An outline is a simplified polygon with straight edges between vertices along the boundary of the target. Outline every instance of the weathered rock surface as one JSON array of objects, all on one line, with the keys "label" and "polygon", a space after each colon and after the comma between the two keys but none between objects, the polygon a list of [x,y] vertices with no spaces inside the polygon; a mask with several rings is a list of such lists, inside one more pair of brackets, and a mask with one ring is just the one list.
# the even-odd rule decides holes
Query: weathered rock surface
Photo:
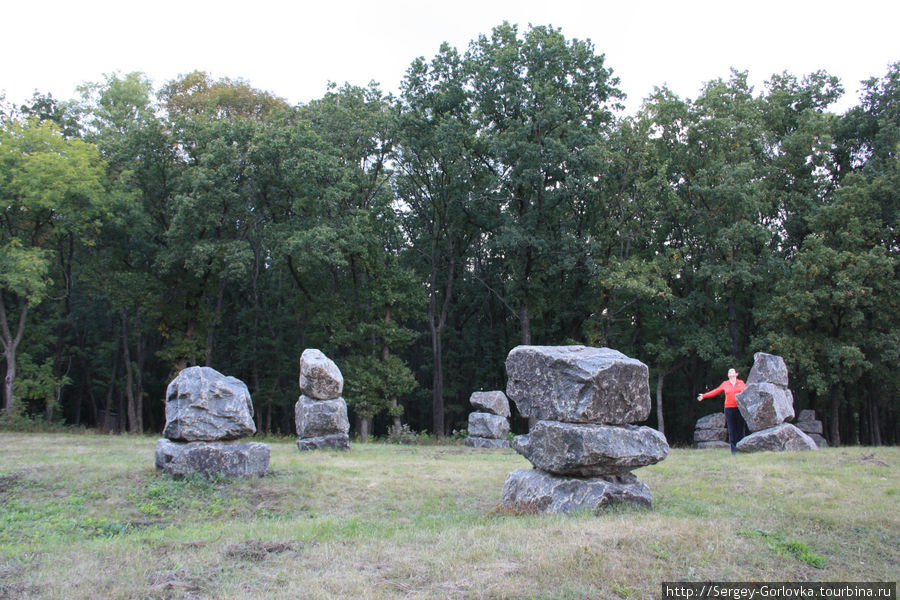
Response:
[{"label": "weathered rock surface", "polygon": [[816,450],[817,446],[814,440],[791,424],[785,423],[778,426],[758,431],[742,439],[736,446],[737,450],[743,452],[774,451],[787,451]]},{"label": "weathered rock surface", "polygon": [[747,385],[745,390],[735,396],[741,413],[750,431],[759,431],[777,426],[789,420],[794,418],[793,397],[790,390],[771,383],[755,383]]},{"label": "weathered rock surface", "polygon": [[748,385],[756,383],[769,383],[786,388],[789,384],[788,375],[788,370],[785,362],[781,356],[773,355],[759,352],[754,354],[754,363],[747,380]]},{"label": "weathered rock surface", "polygon": [[349,435],[346,433],[337,433],[328,435],[305,438],[300,438],[297,443],[299,450],[304,451],[310,450],[327,449],[350,450]]},{"label": "weathered rock surface", "polygon": [[350,425],[345,401],[341,398],[333,400],[316,400],[302,394],[295,406],[295,421],[297,433],[300,438],[305,438],[338,434],[348,434]]},{"label": "weathered rock surface", "polygon": [[728,434],[727,429],[695,429],[693,439],[695,443],[712,442],[728,442]]},{"label": "weathered rock surface", "polygon": [[814,433],[808,433],[807,435],[815,442],[818,448],[828,448],[828,442],[822,435]]},{"label": "weathered rock surface", "polygon": [[301,354],[299,384],[302,394],[317,400],[331,400],[339,398],[342,393],[344,381],[342,374],[334,362],[318,349],[307,349]]},{"label": "weathered rock surface", "polygon": [[805,409],[799,412],[797,419],[799,421],[817,421],[815,410],[809,409]]},{"label": "weathered rock surface", "polygon": [[473,436],[469,435],[464,441],[464,445],[468,447],[481,448],[510,448],[510,442],[505,439],[499,439]]},{"label": "weathered rock surface", "polygon": [[699,418],[695,425],[695,429],[727,429],[727,424],[724,413],[715,413]]},{"label": "weathered rock surface", "polygon": [[628,473],[634,469],[656,463],[668,456],[669,448],[665,436],[658,431],[649,427],[578,424],[541,420],[536,423],[528,434],[514,437],[513,448],[528,459],[537,468],[553,474],[580,477],[595,477]]},{"label": "weathered rock surface", "polygon": [[187,442],[202,441],[223,441],[236,439],[254,434],[257,430],[253,418],[253,406],[248,387],[237,378],[226,376],[211,368],[195,366],[184,369],[168,386],[166,394],[166,422],[163,435],[170,440]]},{"label": "weathered rock surface", "polygon": [[215,475],[223,475],[233,477],[244,477],[263,476],[267,473],[270,457],[270,447],[266,444],[251,442],[175,442],[168,439],[162,439],[157,442],[155,458],[156,467],[174,476],[184,476],[196,473],[206,476]]},{"label": "weathered rock surface", "polygon": [[799,421],[795,423],[796,427],[805,433],[810,434],[814,433],[822,435],[823,431],[823,425],[821,421],[816,420],[814,421]]},{"label": "weathered rock surface", "polygon": [[470,395],[470,404],[477,409],[483,410],[492,414],[508,418],[511,416],[509,401],[505,394],[501,391],[491,391],[487,392],[475,392]]},{"label": "weathered rock surface", "polygon": [[474,412],[469,414],[468,421],[468,432],[470,436],[498,439],[505,438],[510,431],[510,426],[508,420],[504,417],[498,415],[481,412]]},{"label": "weathered rock surface", "polygon": [[719,448],[730,449],[730,443],[726,442],[718,441],[711,441],[707,442],[699,442],[695,444],[698,449],[717,449]]},{"label": "weathered rock surface", "polygon": [[623,502],[628,502],[649,507],[653,501],[649,488],[631,475],[602,478],[572,478],[553,475],[536,469],[534,470],[517,470],[509,473],[501,493],[501,505],[513,511],[552,513],[585,510],[597,512],[605,506]]},{"label": "weathered rock surface", "polygon": [[613,349],[578,346],[518,346],[511,351],[506,359],[507,383],[507,395],[517,406],[521,414],[526,417],[576,423],[626,424],[645,420],[650,414],[649,373],[646,365]]}]

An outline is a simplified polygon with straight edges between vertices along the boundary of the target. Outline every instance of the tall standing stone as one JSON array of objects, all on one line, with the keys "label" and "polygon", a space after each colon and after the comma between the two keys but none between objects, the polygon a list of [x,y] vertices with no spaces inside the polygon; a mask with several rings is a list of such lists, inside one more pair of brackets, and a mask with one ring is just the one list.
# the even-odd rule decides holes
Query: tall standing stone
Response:
[{"label": "tall standing stone", "polygon": [[305,349],[301,356],[299,381],[301,395],[295,406],[295,421],[298,437],[298,447],[301,451],[327,448],[340,449],[349,449],[349,425],[346,402],[341,396],[344,382],[343,376],[335,363],[318,349]]},{"label": "tall standing stone", "polygon": [[464,442],[466,446],[480,448],[507,448],[511,445],[506,438],[510,430],[508,418],[511,414],[508,399],[502,391],[492,391],[488,392],[475,392],[471,394],[470,399],[472,406],[479,410],[469,414],[468,423],[468,436]]}]

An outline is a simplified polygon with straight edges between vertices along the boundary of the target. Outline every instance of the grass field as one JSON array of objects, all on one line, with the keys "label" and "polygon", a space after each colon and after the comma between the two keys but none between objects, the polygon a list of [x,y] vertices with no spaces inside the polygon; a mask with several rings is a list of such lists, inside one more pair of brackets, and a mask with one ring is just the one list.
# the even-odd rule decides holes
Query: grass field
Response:
[{"label": "grass field", "polygon": [[269,476],[251,480],[173,479],[154,470],[155,437],[0,433],[0,598],[232,598],[269,599],[326,598],[657,598],[661,581],[897,581],[900,564],[900,448],[841,448],[802,453],[765,453],[731,456],[729,451],[674,449],[664,462],[635,472],[654,493],[653,509],[615,507],[599,514],[553,515],[511,514],[497,507],[507,473],[530,464],[512,450],[478,450],[452,445],[354,444],[349,452],[323,451],[300,453],[291,439],[267,440],[273,449]]}]

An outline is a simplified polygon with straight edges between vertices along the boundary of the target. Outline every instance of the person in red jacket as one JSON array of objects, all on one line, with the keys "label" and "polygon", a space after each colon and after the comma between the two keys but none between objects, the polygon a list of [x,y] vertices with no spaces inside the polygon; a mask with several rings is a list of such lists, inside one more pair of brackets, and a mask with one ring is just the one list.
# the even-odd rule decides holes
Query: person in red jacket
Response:
[{"label": "person in red jacket", "polygon": [[736,445],[744,436],[746,426],[737,404],[736,395],[746,388],[746,383],[738,378],[738,372],[732,367],[728,372],[728,379],[711,391],[698,395],[698,401],[715,396],[721,393],[725,394],[724,408],[732,454],[736,453]]}]

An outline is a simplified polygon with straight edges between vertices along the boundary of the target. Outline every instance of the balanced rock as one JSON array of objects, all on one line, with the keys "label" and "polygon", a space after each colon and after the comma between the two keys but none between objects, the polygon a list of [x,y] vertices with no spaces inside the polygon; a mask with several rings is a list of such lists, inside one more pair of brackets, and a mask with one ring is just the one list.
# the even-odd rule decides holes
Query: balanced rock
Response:
[{"label": "balanced rock", "polygon": [[474,412],[469,414],[468,423],[468,431],[469,435],[479,437],[497,439],[502,439],[506,437],[510,430],[508,419],[498,415],[481,412]]},{"label": "balanced rock", "polygon": [[221,475],[233,477],[243,477],[264,476],[268,468],[270,457],[270,448],[267,444],[252,442],[177,442],[167,439],[162,439],[157,442],[155,458],[156,467],[173,476],[185,476],[196,472],[204,476]]},{"label": "balanced rock", "polygon": [[481,448],[510,448],[510,442],[506,439],[488,438],[469,435],[464,441],[464,445],[468,447]]},{"label": "balanced rock", "polygon": [[769,451],[787,451],[816,450],[817,446],[814,440],[791,424],[783,423],[777,426],[758,431],[744,438],[736,444],[737,451],[746,452]]},{"label": "balanced rock", "polygon": [[665,436],[655,429],[630,425],[614,426],[595,424],[578,424],[541,420],[536,423],[528,434],[514,437],[513,448],[528,459],[536,468],[553,474],[578,477],[594,477],[626,474],[637,468],[657,463],[667,456],[669,449]]},{"label": "balanced rock", "polygon": [[771,383],[755,383],[746,385],[745,390],[736,396],[740,411],[749,429],[754,432],[777,426],[789,420],[794,418],[793,397],[790,390]]},{"label": "balanced rock", "polygon": [[651,406],[649,390],[649,371],[646,365],[613,349],[578,346],[518,346],[511,351],[506,359],[507,383],[507,396],[516,403],[520,413],[526,417],[575,423],[626,424],[645,420],[649,415]]},{"label": "balanced rock", "polygon": [[334,400],[341,396],[344,382],[342,374],[334,362],[318,349],[307,349],[301,354],[299,384],[302,394],[317,400]]},{"label": "balanced rock", "polygon": [[166,423],[163,434],[169,440],[186,442],[205,441],[227,441],[254,434],[257,430],[253,418],[253,405],[247,386],[237,378],[226,376],[211,368],[195,366],[184,369],[168,386],[166,394]]},{"label": "balanced rock", "polygon": [[295,419],[296,429],[299,437],[304,438],[317,437],[338,434],[348,434],[350,425],[345,401],[341,398],[333,400],[314,400],[302,394],[295,406]]},{"label": "balanced rock", "polygon": [[531,470],[515,470],[508,475],[501,493],[501,505],[513,511],[552,513],[585,510],[596,512],[602,507],[623,502],[628,502],[649,507],[651,503],[651,494],[649,488],[632,475],[614,476],[590,478],[577,478],[554,475],[537,469]]},{"label": "balanced rock", "polygon": [[758,383],[769,383],[786,388],[789,384],[788,371],[786,364],[782,357],[765,353],[759,352],[754,354],[754,363],[747,380],[747,385]]},{"label": "balanced rock", "polygon": [[505,394],[501,391],[491,391],[487,392],[475,392],[470,395],[470,404],[477,409],[481,409],[492,414],[508,418],[511,416],[509,401]]}]

